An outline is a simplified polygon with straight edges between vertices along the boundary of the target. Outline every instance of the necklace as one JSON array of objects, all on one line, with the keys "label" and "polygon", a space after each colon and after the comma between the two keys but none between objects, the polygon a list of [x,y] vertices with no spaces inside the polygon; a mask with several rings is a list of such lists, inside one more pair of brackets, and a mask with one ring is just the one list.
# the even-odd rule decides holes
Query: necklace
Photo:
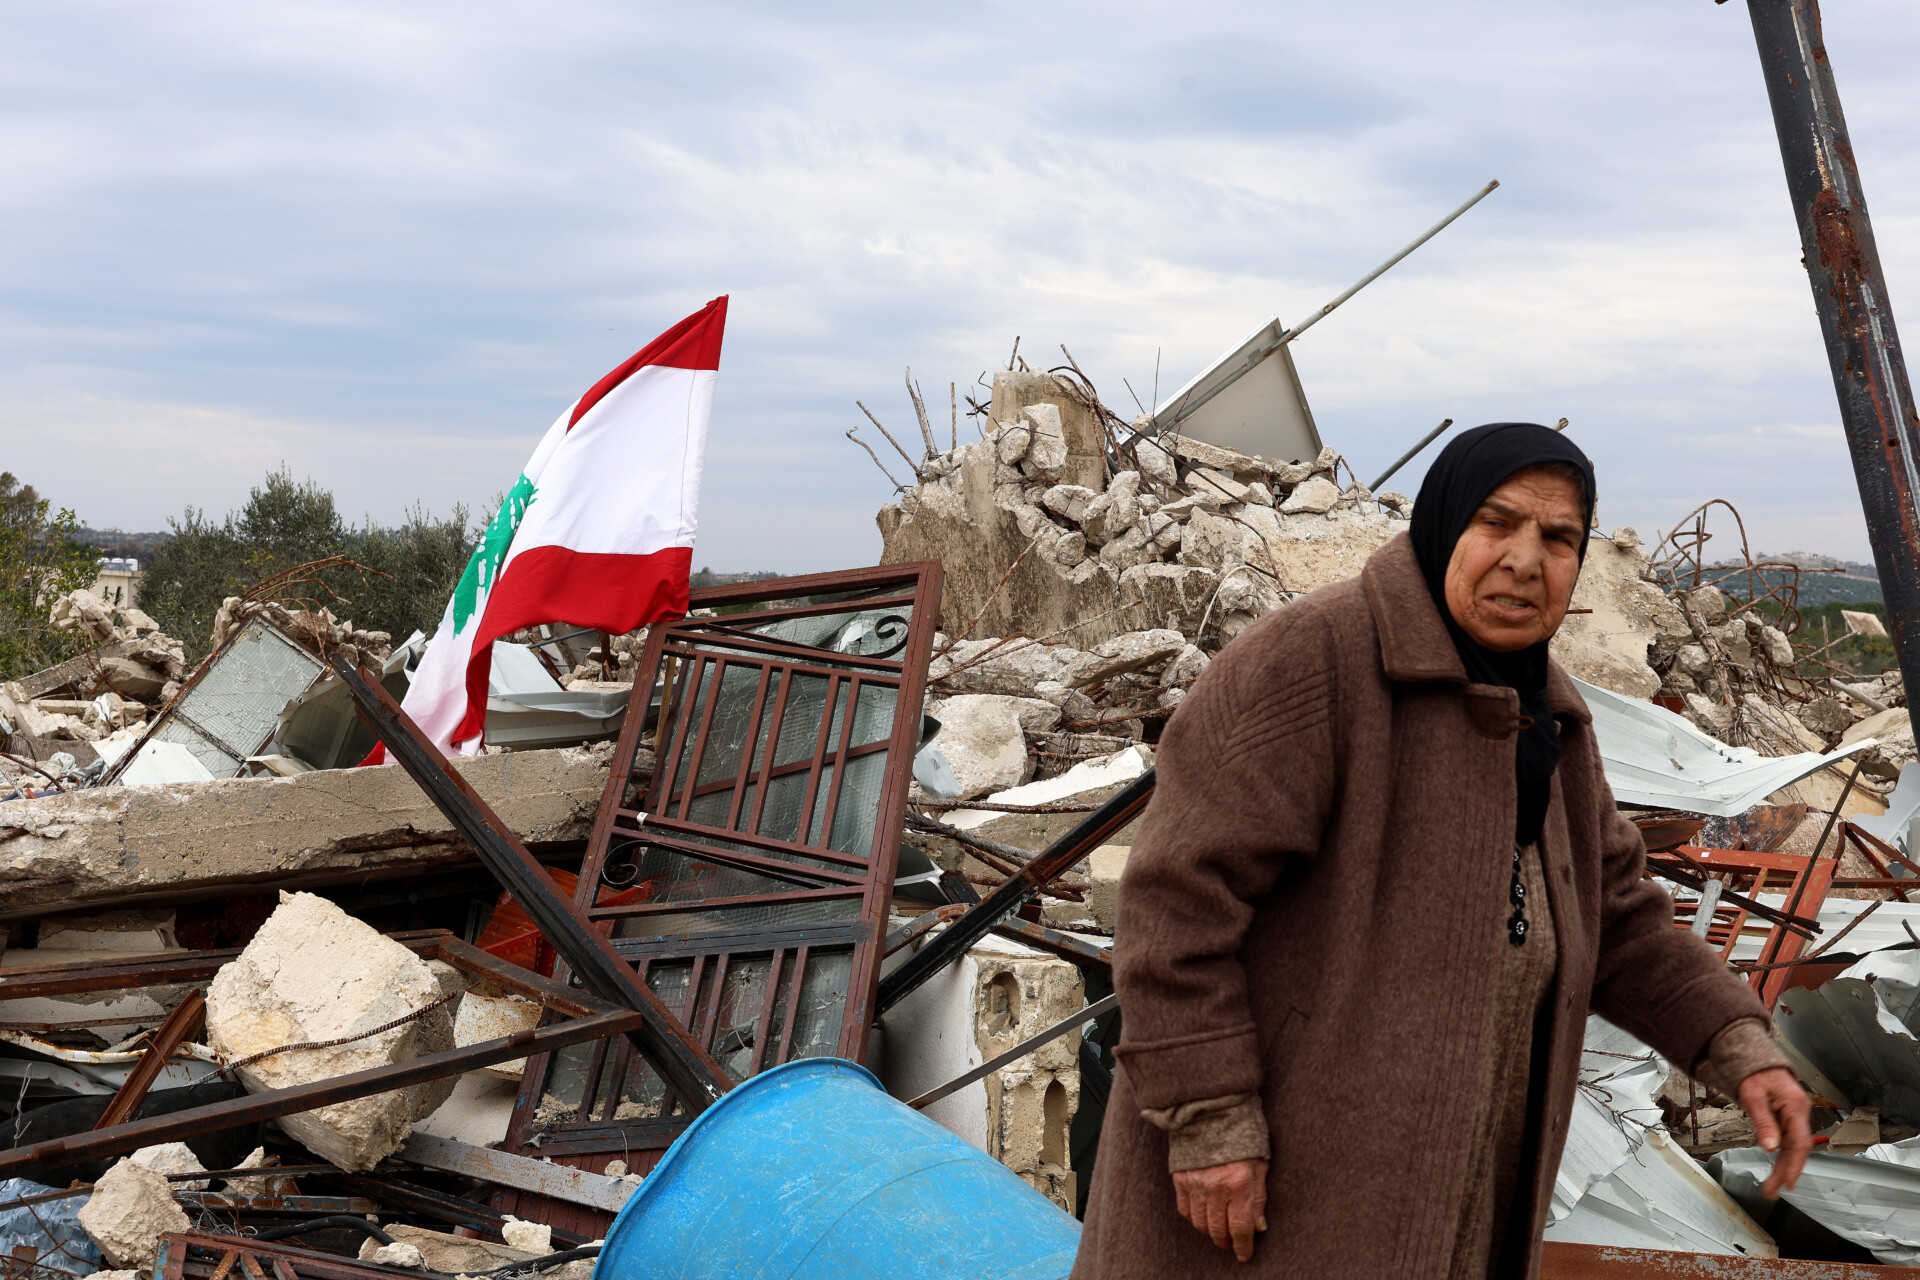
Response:
[{"label": "necklace", "polygon": [[1511,945],[1518,946],[1525,944],[1529,926],[1525,913],[1526,887],[1521,875],[1522,849],[1517,843],[1514,847],[1510,887],[1510,900],[1513,909],[1507,923],[1508,939]]}]

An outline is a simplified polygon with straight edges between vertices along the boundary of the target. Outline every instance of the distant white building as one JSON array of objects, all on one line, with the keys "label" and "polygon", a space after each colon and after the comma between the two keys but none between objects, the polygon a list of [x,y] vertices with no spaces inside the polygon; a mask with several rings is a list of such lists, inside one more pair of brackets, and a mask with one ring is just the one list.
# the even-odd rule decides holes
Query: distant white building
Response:
[{"label": "distant white building", "polygon": [[137,589],[141,576],[140,561],[136,558],[106,558],[101,561],[96,580],[91,589],[93,593],[109,606],[118,605],[130,607],[137,605]]}]

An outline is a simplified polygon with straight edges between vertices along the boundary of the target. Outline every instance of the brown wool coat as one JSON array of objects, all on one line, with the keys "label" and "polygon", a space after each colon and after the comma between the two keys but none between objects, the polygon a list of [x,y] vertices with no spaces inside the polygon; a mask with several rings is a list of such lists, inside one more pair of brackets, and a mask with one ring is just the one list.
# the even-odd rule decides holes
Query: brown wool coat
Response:
[{"label": "brown wool coat", "polygon": [[[1319,590],[1251,626],[1216,659],[1169,723],[1159,751],[1157,792],[1142,822],[1121,887],[1116,976],[1125,1022],[1074,1278],[1221,1277],[1321,1280],[1446,1277],[1467,1180],[1474,1111],[1491,1057],[1494,984],[1505,939],[1515,802],[1513,691],[1469,684],[1404,534],[1371,557],[1361,578]],[[1556,663],[1547,686],[1563,746],[1541,844],[1558,956],[1545,1049],[1544,1134],[1511,1212],[1543,1226],[1572,1106],[1586,1016],[1597,1011],[1679,1063],[1696,1063],[1716,1031],[1765,1010],[1702,942],[1672,926],[1668,894],[1643,876],[1644,846],[1636,828],[1616,811],[1583,699]],[[1168,1136],[1139,1113],[1247,1092],[1261,1097],[1273,1148],[1266,1233],[1245,1267],[1178,1218],[1168,1167]]]}]

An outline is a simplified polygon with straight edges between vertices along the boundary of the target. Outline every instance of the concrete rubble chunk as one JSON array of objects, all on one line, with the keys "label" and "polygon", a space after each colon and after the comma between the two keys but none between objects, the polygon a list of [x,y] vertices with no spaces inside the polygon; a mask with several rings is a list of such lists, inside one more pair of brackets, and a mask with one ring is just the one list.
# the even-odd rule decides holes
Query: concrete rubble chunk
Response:
[{"label": "concrete rubble chunk", "polygon": [[994,694],[963,694],[928,704],[926,712],[942,724],[933,744],[943,752],[960,786],[960,798],[972,798],[1020,785],[1031,779],[1034,765],[1026,745],[1026,732],[1045,733],[1059,726],[1061,708],[1042,699]]},{"label": "concrete rubble chunk", "polygon": [[[208,992],[207,1023],[209,1045],[231,1061],[282,1045],[333,1040],[380,1026],[426,1007],[442,995],[441,984],[425,961],[326,900],[307,893],[281,894],[281,904],[239,956],[219,971]],[[413,1120],[426,1116],[450,1095],[455,1080],[448,1078],[282,1118],[279,1125],[315,1154],[348,1171],[366,1171],[404,1144]],[[239,1068],[236,1073],[249,1092],[261,1093],[400,1062],[453,1048],[454,1011],[444,1004],[402,1025],[337,1047],[284,1052]]]},{"label": "concrete rubble chunk", "polygon": [[1190,483],[1196,491],[1214,493],[1230,503],[1243,503],[1252,500],[1253,496],[1250,485],[1242,483],[1230,474],[1213,468],[1195,467],[1190,474]]},{"label": "concrete rubble chunk", "polygon": [[1228,504],[1222,496],[1209,492],[1198,492],[1187,495],[1161,506],[1158,512],[1178,522],[1186,522],[1196,509],[1211,512],[1219,510]]},{"label": "concrete rubble chunk", "polygon": [[1025,458],[1031,443],[1031,430],[1026,424],[1000,424],[998,431],[991,437],[998,461],[1004,466],[1014,466]]},{"label": "concrete rubble chunk", "polygon": [[1846,732],[1853,724],[1853,718],[1846,702],[1834,697],[1820,697],[1799,710],[1798,718],[1810,730],[1823,738],[1829,738]]},{"label": "concrete rubble chunk", "polygon": [[1853,611],[1841,609],[1841,616],[1852,634],[1870,636],[1887,637],[1888,633],[1883,622],[1879,616],[1871,612],[1863,611]]},{"label": "concrete rubble chunk", "polygon": [[56,600],[50,610],[49,622],[55,629],[64,630],[76,629],[97,642],[104,643],[116,638],[111,612],[107,605],[89,590],[81,589],[72,591]]},{"label": "concrete rubble chunk", "polygon": [[1119,586],[1123,620],[1136,629],[1168,628],[1192,637],[1198,631],[1209,600],[1218,581],[1218,575],[1211,570],[1197,566],[1146,563],[1129,568],[1120,575]]},{"label": "concrete rubble chunk", "polygon": [[1704,622],[1709,626],[1716,626],[1727,622],[1728,601],[1726,596],[1716,587],[1705,585],[1678,593],[1700,613]]},{"label": "concrete rubble chunk", "polygon": [[1399,514],[1410,517],[1413,501],[1407,495],[1394,491],[1383,491],[1375,496],[1375,500],[1381,505]]},{"label": "concrete rubble chunk", "polygon": [[1097,495],[1083,486],[1062,484],[1050,487],[1043,496],[1041,504],[1054,514],[1077,524],[1083,522],[1089,505]]},{"label": "concrete rubble chunk", "polygon": [[1188,645],[1180,631],[1171,629],[1155,629],[1122,635],[1103,642],[1091,652],[1081,656],[1067,671],[1067,684],[1082,688],[1126,673],[1157,668],[1181,653]]},{"label": "concrete rubble chunk", "polygon": [[553,1228],[548,1224],[523,1220],[511,1215],[507,1215],[502,1231],[503,1240],[511,1247],[539,1254],[552,1253],[551,1233]]},{"label": "concrete rubble chunk", "polygon": [[1591,536],[1570,607],[1587,613],[1569,612],[1550,645],[1553,657],[1574,676],[1618,693],[1642,699],[1651,698],[1663,683],[1652,663],[1663,642],[1682,645],[1682,663],[1699,672],[1698,680],[1710,679],[1707,655],[1698,645],[1680,644],[1692,636],[1679,609],[1647,579],[1648,563],[1632,530],[1623,528],[1612,538]]},{"label": "concrete rubble chunk", "polygon": [[1138,472],[1128,471],[1116,476],[1106,491],[1092,498],[1083,509],[1080,521],[1090,544],[1101,545],[1121,536],[1134,525],[1140,514],[1138,499],[1140,476]]},{"label": "concrete rubble chunk", "polygon": [[1172,453],[1156,440],[1142,438],[1134,440],[1133,451],[1143,474],[1158,484],[1171,486],[1178,482],[1177,465]]},{"label": "concrete rubble chunk", "polygon": [[[447,1276],[476,1275],[518,1262],[529,1261],[551,1250],[536,1252],[482,1239],[470,1238],[400,1223],[388,1223],[385,1228],[397,1241],[418,1248],[424,1260],[424,1268]],[[581,1259],[554,1269],[536,1273],[543,1280],[588,1280],[592,1272],[593,1259]],[[362,1248],[362,1258],[368,1260],[382,1246],[370,1240]]]},{"label": "concrete rubble chunk", "polygon": [[1796,662],[1791,642],[1784,633],[1770,625],[1759,625],[1750,628],[1750,640],[1757,631],[1760,649],[1771,663],[1783,669],[1791,669]]},{"label": "concrete rubble chunk", "polygon": [[1210,663],[1210,657],[1196,645],[1186,644],[1161,672],[1160,684],[1167,686],[1182,683],[1198,677]]},{"label": "concrete rubble chunk", "polygon": [[1232,449],[1185,436],[1170,437],[1167,445],[1175,456],[1195,467],[1207,468],[1219,473],[1248,480],[1263,478],[1270,474],[1269,464],[1257,457]]},{"label": "concrete rubble chunk", "polygon": [[[278,1196],[298,1194],[297,1182],[290,1175],[269,1173],[258,1177],[241,1177],[225,1179],[222,1188],[230,1194],[246,1196]],[[279,1165],[279,1158],[268,1154],[263,1147],[257,1147],[234,1168],[271,1170]]]},{"label": "concrete rubble chunk", "polygon": [[416,1244],[404,1240],[382,1246],[370,1237],[362,1245],[359,1256],[361,1261],[368,1261],[378,1265],[417,1269],[426,1269],[426,1263],[423,1253]]},{"label": "concrete rubble chunk", "polygon": [[1733,708],[1715,702],[1697,693],[1690,693],[1685,696],[1685,717],[1708,734],[1723,740],[1731,731],[1733,720]]},{"label": "concrete rubble chunk", "polygon": [[1297,486],[1278,509],[1285,514],[1306,513],[1323,514],[1331,510],[1341,497],[1341,491],[1331,480],[1316,475]]},{"label": "concrete rubble chunk", "polygon": [[1035,684],[1033,691],[1034,696],[1052,703],[1061,709],[1063,721],[1086,721],[1098,717],[1099,710],[1095,703],[1084,694],[1059,681],[1047,680]]},{"label": "concrete rubble chunk", "polygon": [[[163,1175],[204,1172],[205,1168],[193,1151],[182,1141],[139,1148],[128,1157],[136,1163]],[[178,1190],[206,1190],[211,1180],[198,1179],[171,1184]]]},{"label": "concrete rubble chunk", "polygon": [[124,1157],[95,1182],[93,1193],[79,1213],[80,1223],[115,1268],[145,1270],[153,1266],[162,1234],[191,1230],[191,1222],[174,1199],[167,1181],[160,1173]]},{"label": "concrete rubble chunk", "polygon": [[155,701],[170,677],[163,671],[157,671],[129,657],[113,657],[102,660],[99,666],[99,684],[123,696],[146,702]]},{"label": "concrete rubble chunk", "polygon": [[1108,933],[1113,933],[1117,926],[1119,886],[1130,852],[1130,846],[1104,845],[1096,848],[1089,857],[1090,887],[1086,894],[1086,905],[1097,926]]},{"label": "concrete rubble chunk", "polygon": [[1029,475],[1051,482],[1060,480],[1068,460],[1068,445],[1060,411],[1055,405],[1042,403],[1026,406],[1022,411],[1031,433],[1031,440],[1021,467]]},{"label": "concrete rubble chunk", "polygon": [[[0,845],[0,920],[31,918],[50,911],[89,913],[126,905],[229,893],[248,883],[300,888],[469,862],[470,848],[402,769],[396,767],[313,771],[290,778],[231,779],[160,786],[99,788],[9,803],[7,822],[25,832]],[[531,845],[585,839],[605,783],[608,749],[568,748],[457,759],[453,764],[516,833]]]},{"label": "concrete rubble chunk", "polygon": [[1233,521],[1195,509],[1182,527],[1179,556],[1180,563],[1219,572],[1224,568],[1231,552],[1237,552],[1241,537],[1241,529]]}]

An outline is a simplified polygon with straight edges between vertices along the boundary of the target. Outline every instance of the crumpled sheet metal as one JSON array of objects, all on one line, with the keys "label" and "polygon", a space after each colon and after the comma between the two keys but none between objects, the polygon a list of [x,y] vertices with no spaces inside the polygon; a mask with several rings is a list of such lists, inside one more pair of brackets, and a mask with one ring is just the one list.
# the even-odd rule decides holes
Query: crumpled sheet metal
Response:
[{"label": "crumpled sheet metal", "polygon": [[1906,950],[1870,954],[1818,989],[1788,988],[1776,1006],[1776,1026],[1792,1051],[1812,1064],[1841,1096],[1828,1096],[1836,1105],[1877,1106],[1884,1121],[1902,1125],[1920,1124],[1920,1040],[1912,1026],[1920,1020],[1920,951]]},{"label": "crumpled sheet metal", "polygon": [[[1915,828],[1920,819],[1920,760],[1903,764],[1894,793],[1888,798],[1888,809],[1883,815],[1857,815],[1850,820],[1859,828],[1899,849],[1902,854],[1912,859],[1916,845]],[[1895,870],[1894,875],[1901,876],[1906,873],[1902,870]]]},{"label": "crumpled sheet metal", "polygon": [[1592,714],[1606,778],[1617,800],[1627,804],[1686,810],[1711,816],[1736,816],[1764,800],[1768,795],[1836,761],[1876,745],[1875,739],[1864,739],[1831,753],[1806,752],[1782,757],[1763,757],[1751,748],[1724,745],[1672,711],[1574,679]]},{"label": "crumpled sheet metal", "polygon": [[[47,1092],[81,1095],[114,1094],[144,1054],[120,1049],[93,1051],[68,1048],[24,1032],[0,1029],[0,1045],[12,1046],[12,1051],[0,1048],[0,1079],[40,1082],[41,1088],[26,1087],[36,1095]],[[201,1082],[219,1073],[222,1065],[217,1055],[204,1046],[188,1043],[178,1047],[150,1088],[155,1089],[184,1087]]]},{"label": "crumpled sheet metal", "polygon": [[[1873,1146],[1857,1157],[1814,1151],[1797,1186],[1782,1193],[1785,1200],[1837,1234],[1868,1249],[1881,1264],[1920,1267],[1920,1138]],[[1756,1147],[1727,1150],[1718,1156],[1721,1180],[1729,1191],[1743,1199],[1758,1198],[1760,1185],[1772,1170],[1774,1156]]]},{"label": "crumpled sheet metal", "polygon": [[1595,1015],[1588,1017],[1582,1075],[1545,1234],[1548,1241],[1764,1258],[1779,1256],[1772,1240],[1665,1132],[1651,1127],[1662,1115],[1655,1099],[1668,1075],[1668,1065],[1642,1042]]}]

